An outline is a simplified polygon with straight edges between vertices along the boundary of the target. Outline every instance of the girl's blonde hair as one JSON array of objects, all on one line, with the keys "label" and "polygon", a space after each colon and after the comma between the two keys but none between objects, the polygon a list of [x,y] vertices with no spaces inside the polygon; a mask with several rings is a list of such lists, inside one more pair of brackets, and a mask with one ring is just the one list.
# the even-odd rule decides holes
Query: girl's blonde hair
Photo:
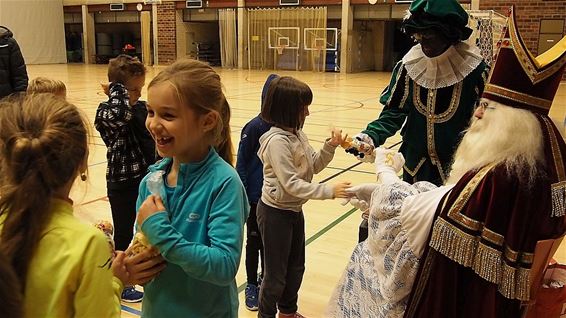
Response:
[{"label": "girl's blonde hair", "polygon": [[66,87],[64,83],[60,80],[52,79],[44,77],[36,77],[29,82],[27,89],[27,93],[51,93],[57,95],[66,95]]},{"label": "girl's blonde hair", "polygon": [[0,236],[0,248],[14,269],[23,289],[25,284],[28,267],[46,225],[51,217],[50,204],[55,193],[73,181],[79,173],[85,162],[87,154],[87,122],[75,106],[52,94],[26,94],[7,98],[0,102],[0,169],[2,176],[0,186],[0,219],[4,218]]},{"label": "girl's blonde hair", "polygon": [[220,77],[208,64],[198,61],[190,59],[180,59],[160,72],[149,84],[148,88],[161,83],[168,82],[173,86],[177,93],[177,98],[182,105],[186,105],[200,115],[204,115],[212,111],[219,113],[220,117],[215,130],[214,128],[210,133],[210,141],[222,158],[233,166],[233,150],[229,123],[231,114],[230,107],[223,92]]}]

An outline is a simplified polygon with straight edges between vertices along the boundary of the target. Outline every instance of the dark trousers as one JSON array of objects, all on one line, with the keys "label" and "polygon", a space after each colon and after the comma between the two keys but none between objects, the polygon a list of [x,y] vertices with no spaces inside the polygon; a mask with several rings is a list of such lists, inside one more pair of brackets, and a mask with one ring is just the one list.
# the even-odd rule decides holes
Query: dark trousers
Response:
[{"label": "dark trousers", "polygon": [[263,280],[259,298],[259,310],[258,317],[275,317],[277,310],[285,314],[295,313],[297,309],[298,293],[305,269],[305,236],[303,211],[298,212],[277,209],[269,206],[260,201],[257,208],[257,219],[264,247],[264,260],[265,264]]},{"label": "dark trousers", "polygon": [[247,277],[247,283],[257,285],[258,283],[258,270],[260,258],[262,263],[262,271],[263,273],[264,262],[263,247],[262,240],[258,226],[256,214],[257,204],[253,203],[250,206],[250,212],[246,224],[247,229],[246,246],[246,257],[245,261]]},{"label": "dark trousers", "polygon": [[136,203],[138,195],[138,186],[133,186],[122,189],[108,189],[107,193],[111,208],[114,227],[114,239],[116,250],[123,251],[128,247],[133,237],[134,224],[136,217]]},{"label": "dark trousers", "polygon": [[360,243],[364,241],[368,238],[368,220],[364,219],[363,219],[359,227],[359,232],[358,243]]}]

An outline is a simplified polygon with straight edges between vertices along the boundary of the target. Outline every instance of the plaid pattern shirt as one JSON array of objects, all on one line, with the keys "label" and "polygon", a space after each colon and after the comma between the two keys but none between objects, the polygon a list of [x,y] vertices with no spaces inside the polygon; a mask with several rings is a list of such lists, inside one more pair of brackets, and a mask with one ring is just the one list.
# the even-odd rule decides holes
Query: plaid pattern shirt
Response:
[{"label": "plaid pattern shirt", "polygon": [[138,181],[146,174],[148,165],[142,153],[139,142],[136,138],[130,126],[135,118],[134,113],[139,102],[131,108],[129,105],[129,100],[126,88],[121,83],[112,83],[109,90],[110,94],[109,100],[100,104],[96,112],[95,123],[95,127],[99,132],[107,148],[107,157],[108,163],[106,173],[107,184],[126,184],[133,181]]}]

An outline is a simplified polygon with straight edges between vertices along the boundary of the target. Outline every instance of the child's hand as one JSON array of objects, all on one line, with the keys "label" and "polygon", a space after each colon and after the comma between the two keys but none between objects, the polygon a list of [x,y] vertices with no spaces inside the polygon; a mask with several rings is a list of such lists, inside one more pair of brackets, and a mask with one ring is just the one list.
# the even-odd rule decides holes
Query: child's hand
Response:
[{"label": "child's hand", "polygon": [[126,258],[125,262],[129,275],[128,281],[123,283],[125,286],[142,285],[150,281],[166,267],[166,264],[163,258],[159,253],[157,256],[149,249],[131,257]]},{"label": "child's hand", "polygon": [[329,144],[335,147],[337,147],[346,141],[348,137],[348,133],[343,136],[342,135],[342,130],[338,129],[332,129],[331,133],[331,137],[329,141]]},{"label": "child's hand", "polygon": [[109,89],[110,83],[100,83],[100,84],[105,95],[109,96],[110,94]]},{"label": "child's hand", "polygon": [[162,199],[158,196],[154,195],[150,195],[142,204],[139,209],[137,217],[137,224],[141,227],[144,221],[150,216],[156,213],[166,211]]},{"label": "child's hand", "polygon": [[125,253],[121,251],[116,251],[116,254],[114,259],[112,262],[111,268],[113,275],[119,279],[120,279],[125,286],[129,281],[129,276],[130,276],[126,266],[125,259]]},{"label": "child's hand", "polygon": [[352,195],[346,190],[349,189],[351,187],[351,183],[349,182],[342,182],[335,184],[333,188],[334,194],[334,198],[347,198]]}]

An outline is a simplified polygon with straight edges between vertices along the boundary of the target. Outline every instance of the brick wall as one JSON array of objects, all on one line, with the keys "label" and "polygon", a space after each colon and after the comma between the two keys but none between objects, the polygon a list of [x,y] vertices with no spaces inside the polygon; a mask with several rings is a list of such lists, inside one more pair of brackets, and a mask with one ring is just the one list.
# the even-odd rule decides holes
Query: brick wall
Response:
[{"label": "brick wall", "polygon": [[[513,1],[491,0],[480,0],[480,10],[493,10],[499,13],[506,15],[510,6],[515,4],[515,13],[520,34],[528,48],[534,56],[538,56],[538,44],[540,24],[540,19],[566,19],[566,0],[517,0]],[[562,78],[566,81],[566,73]]]},{"label": "brick wall", "polygon": [[158,22],[157,27],[158,49],[158,59],[157,64],[170,64],[176,60],[176,15],[175,2],[162,2],[162,4],[157,5],[157,18]]}]

